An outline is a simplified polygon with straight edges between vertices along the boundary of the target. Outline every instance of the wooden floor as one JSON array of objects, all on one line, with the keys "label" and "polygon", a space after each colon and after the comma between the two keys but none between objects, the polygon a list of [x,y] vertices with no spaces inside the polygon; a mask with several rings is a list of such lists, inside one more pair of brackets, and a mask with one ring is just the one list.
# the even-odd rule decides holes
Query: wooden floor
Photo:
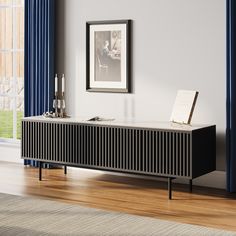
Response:
[{"label": "wooden floor", "polygon": [[200,187],[193,187],[193,193],[188,193],[188,185],[173,184],[173,200],[168,200],[167,183],[160,181],[116,175],[92,170],[69,168],[66,176],[62,169],[43,170],[43,181],[38,181],[38,170],[18,164],[4,162],[0,162],[0,192],[18,195],[27,195],[48,198],[58,201],[67,202],[102,209],[122,212],[168,220],[230,230],[236,231],[236,195],[227,194],[226,191]]}]

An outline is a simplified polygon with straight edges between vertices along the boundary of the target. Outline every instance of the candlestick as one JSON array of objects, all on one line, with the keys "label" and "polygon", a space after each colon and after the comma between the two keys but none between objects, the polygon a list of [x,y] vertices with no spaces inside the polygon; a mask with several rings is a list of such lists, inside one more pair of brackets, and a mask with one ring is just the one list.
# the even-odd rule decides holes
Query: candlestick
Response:
[{"label": "candlestick", "polygon": [[65,89],[65,78],[63,73],[62,75],[62,93],[64,93]]},{"label": "candlestick", "polygon": [[58,78],[56,73],[55,75],[55,94],[57,94],[58,90]]}]

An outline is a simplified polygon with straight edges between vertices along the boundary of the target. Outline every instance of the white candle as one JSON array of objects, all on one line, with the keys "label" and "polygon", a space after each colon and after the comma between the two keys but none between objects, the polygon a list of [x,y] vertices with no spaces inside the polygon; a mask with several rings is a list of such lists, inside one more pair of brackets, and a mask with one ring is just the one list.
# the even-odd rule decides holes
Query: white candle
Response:
[{"label": "white candle", "polygon": [[62,93],[64,93],[65,89],[65,78],[63,73],[62,78]]},{"label": "white candle", "polygon": [[55,78],[55,93],[57,93],[58,89],[58,78],[56,73]]}]

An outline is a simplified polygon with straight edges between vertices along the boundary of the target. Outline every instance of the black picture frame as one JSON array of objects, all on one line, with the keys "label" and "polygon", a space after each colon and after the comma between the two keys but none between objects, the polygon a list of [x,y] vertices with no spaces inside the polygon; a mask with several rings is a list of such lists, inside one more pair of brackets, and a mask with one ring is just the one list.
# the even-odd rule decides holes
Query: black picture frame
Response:
[{"label": "black picture frame", "polygon": [[[104,92],[127,93],[131,93],[131,26],[132,20],[127,20],[93,21],[86,22],[86,90],[89,92]],[[107,49],[108,53],[106,56],[108,63],[101,62],[102,56],[104,56],[103,59],[105,62],[105,56],[101,54]],[[109,52],[110,54],[108,57]]]}]

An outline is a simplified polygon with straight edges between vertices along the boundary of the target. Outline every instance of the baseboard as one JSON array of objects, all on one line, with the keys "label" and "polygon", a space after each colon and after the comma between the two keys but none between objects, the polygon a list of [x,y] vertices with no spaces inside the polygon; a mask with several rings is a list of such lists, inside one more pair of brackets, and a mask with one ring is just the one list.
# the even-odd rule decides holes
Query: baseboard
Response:
[{"label": "baseboard", "polygon": [[[222,189],[226,189],[226,172],[224,171],[214,171],[210,173],[197,178],[193,180],[193,185],[199,186],[203,186],[208,187]],[[175,182],[180,183],[188,183],[188,181],[181,179],[176,179]]]},{"label": "baseboard", "polygon": [[4,161],[16,163],[23,163],[23,160],[21,159],[20,146],[18,145],[2,144],[0,146],[0,153],[1,153],[0,157],[0,161]]},{"label": "baseboard", "polygon": [[[201,186],[213,188],[222,189],[226,189],[226,172],[224,171],[213,171],[213,172],[197,178],[193,180],[193,185],[197,186]],[[162,181],[167,181],[167,179],[165,178],[160,178],[149,176],[137,175],[127,174],[116,172],[117,173],[111,172],[109,172],[109,174],[116,175],[127,176],[131,177],[155,180]],[[189,181],[185,179],[176,179],[172,182],[174,183],[189,184]],[[105,174],[107,174],[107,172],[102,172]]]}]

